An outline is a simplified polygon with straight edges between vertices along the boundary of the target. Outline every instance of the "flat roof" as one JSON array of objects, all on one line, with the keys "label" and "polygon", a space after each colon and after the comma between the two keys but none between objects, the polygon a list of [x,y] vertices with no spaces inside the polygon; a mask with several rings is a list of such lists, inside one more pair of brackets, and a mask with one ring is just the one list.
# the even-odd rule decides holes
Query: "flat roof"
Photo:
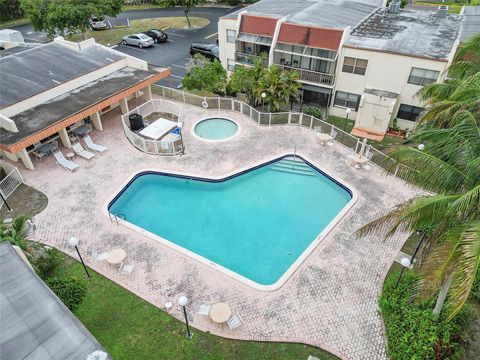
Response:
[{"label": "flat roof", "polygon": [[124,68],[69,92],[16,115],[10,118],[16,123],[19,132],[13,132],[0,128],[0,144],[8,146],[15,144],[24,139],[56,123],[96,104],[122,91],[146,80],[158,74],[158,72],[152,69],[147,71],[129,67]]},{"label": "flat roof", "polygon": [[120,60],[124,57],[97,44],[79,50],[75,50],[57,43],[51,42],[31,49],[0,58],[0,109],[11,105],[66,82]]},{"label": "flat roof", "polygon": [[473,35],[480,33],[480,6],[471,6],[467,7],[464,7],[463,19],[462,26],[460,34],[460,39],[463,40]]},{"label": "flat roof", "polygon": [[285,17],[290,22],[327,28],[343,29],[349,26],[353,27],[359,23],[377,8],[382,6],[382,0],[262,0],[247,7],[224,16],[224,18],[237,18],[239,13],[246,10],[249,15],[260,15],[281,18]]},{"label": "flat roof", "polygon": [[388,13],[387,9],[383,8],[378,10],[353,29],[345,44],[349,46],[423,57],[435,59],[448,59],[459,33],[462,21],[462,16],[450,14],[440,18],[434,11],[414,10],[402,10],[397,14]]},{"label": "flat roof", "polygon": [[[11,47],[7,48],[3,50],[0,50],[0,57],[4,57],[19,53],[33,48],[36,47],[41,46],[41,45],[33,43],[24,43]],[[1,76],[0,78],[0,82],[2,80]],[[1,88],[1,83],[0,86]]]},{"label": "flat roof", "polygon": [[85,360],[88,355],[97,350],[105,351],[99,343],[70,311],[55,295],[20,256],[10,243],[6,242],[0,244],[0,327],[2,336],[0,336],[0,359],[53,359]]}]

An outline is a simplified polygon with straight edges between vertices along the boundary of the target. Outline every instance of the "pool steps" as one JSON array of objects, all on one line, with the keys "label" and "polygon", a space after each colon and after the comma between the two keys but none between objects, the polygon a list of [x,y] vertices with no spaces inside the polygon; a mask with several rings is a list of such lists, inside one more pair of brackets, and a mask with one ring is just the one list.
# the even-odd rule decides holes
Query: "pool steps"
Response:
[{"label": "pool steps", "polygon": [[270,167],[271,170],[291,173],[308,176],[315,176],[315,173],[312,168],[302,161],[298,161],[293,158],[285,158],[275,163],[275,164]]}]

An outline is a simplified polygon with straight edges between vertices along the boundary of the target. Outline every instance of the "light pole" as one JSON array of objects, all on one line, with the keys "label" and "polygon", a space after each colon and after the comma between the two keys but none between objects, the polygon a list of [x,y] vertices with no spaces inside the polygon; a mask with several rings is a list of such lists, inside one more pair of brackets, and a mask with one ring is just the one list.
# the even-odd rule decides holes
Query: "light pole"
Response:
[{"label": "light pole", "polygon": [[417,146],[418,150],[423,151],[425,149],[425,145],[422,143]]},{"label": "light pole", "polygon": [[264,100],[266,97],[266,93],[264,92],[261,93],[262,103],[262,113],[264,110]]},{"label": "light pole", "polygon": [[177,122],[177,128],[179,129],[179,133],[181,141],[181,154],[184,155],[184,145],[183,140],[182,129],[183,125],[179,122],[178,124]]},{"label": "light pole", "polygon": [[6,205],[8,212],[12,212],[14,210],[12,210],[7,202],[5,197],[4,197],[2,192],[0,190],[0,196],[4,204]]},{"label": "light pole", "polygon": [[417,233],[419,235],[421,235],[421,238],[412,256],[411,261],[413,263],[416,256],[426,236],[425,232],[422,230],[418,230]]},{"label": "light pole", "polygon": [[86,266],[80,253],[78,248],[79,240],[79,239],[75,237],[71,237],[68,241],[69,245],[73,247],[75,247],[76,251],[83,266],[87,276],[87,278],[90,278],[90,275]]},{"label": "light pole", "polygon": [[396,289],[398,286],[404,271],[407,266],[408,268],[411,264],[411,263],[410,259],[406,258],[402,258],[400,262],[402,266],[402,269],[396,283],[394,287]]},{"label": "light pole", "polygon": [[178,303],[183,309],[185,320],[187,330],[186,337],[187,339],[191,339],[193,335],[190,331],[187,314],[186,310],[186,306],[188,303],[189,302],[187,297],[186,296],[182,296],[178,299]]}]

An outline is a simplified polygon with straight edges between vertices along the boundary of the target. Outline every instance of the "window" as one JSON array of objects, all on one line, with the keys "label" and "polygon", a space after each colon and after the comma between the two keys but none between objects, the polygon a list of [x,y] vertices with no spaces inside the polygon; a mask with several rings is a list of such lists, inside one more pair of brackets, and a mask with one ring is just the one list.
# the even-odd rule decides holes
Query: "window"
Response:
[{"label": "window", "polygon": [[412,68],[408,81],[409,84],[411,84],[423,86],[437,81],[439,75],[439,71],[436,71],[419,68],[413,67]]},{"label": "window", "polygon": [[227,42],[230,43],[235,43],[236,33],[236,31],[234,30],[229,30],[228,28],[226,32],[227,36]]},{"label": "window", "polygon": [[334,105],[337,106],[343,107],[350,108],[356,111],[358,110],[358,107],[360,99],[360,95],[339,91],[336,91],[334,102]]},{"label": "window", "polygon": [[345,57],[344,60],[342,71],[344,72],[351,73],[359,75],[365,75],[368,62],[368,60],[360,59],[349,57]]},{"label": "window", "polygon": [[234,71],[235,67],[235,61],[232,59],[227,59],[227,70],[230,71]]},{"label": "window", "polygon": [[397,118],[398,118],[411,121],[416,121],[416,120],[420,114],[424,109],[420,107],[410,106],[412,105],[401,104],[400,106],[397,114]]}]

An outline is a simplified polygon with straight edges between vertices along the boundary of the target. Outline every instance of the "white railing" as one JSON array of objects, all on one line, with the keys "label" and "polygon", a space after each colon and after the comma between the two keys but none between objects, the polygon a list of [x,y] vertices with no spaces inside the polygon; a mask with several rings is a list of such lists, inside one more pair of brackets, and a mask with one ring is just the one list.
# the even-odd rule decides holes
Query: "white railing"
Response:
[{"label": "white railing", "polygon": [[[337,127],[323,120],[307,114],[292,111],[275,113],[265,112],[261,112],[246,103],[231,98],[217,97],[204,97],[183,91],[159,85],[155,85],[158,94],[169,99],[209,109],[215,109],[228,110],[243,114],[262,126],[289,125],[296,125],[331,134],[333,130],[336,134],[335,140],[340,143],[358,153],[361,148],[361,140]],[[375,148],[370,146],[369,151],[372,155],[371,162],[397,177],[409,182],[415,171],[400,163]]]},{"label": "white railing", "polygon": [[153,99],[135,108],[122,116],[122,123],[126,137],[138,149],[146,153],[160,155],[175,155],[181,153],[183,149],[183,145],[181,137],[174,141],[155,140],[147,139],[133,132],[130,128],[129,116],[132,114],[139,114],[144,118],[149,115],[156,112],[161,113],[165,113],[176,116],[177,120],[180,124],[182,120],[182,111],[181,106],[171,101],[160,99]]},{"label": "white railing", "polygon": [[[0,165],[5,171],[7,175],[0,182],[0,192],[4,199],[8,199],[9,196],[24,182],[22,177],[20,173],[17,168],[1,160],[0,161]],[[3,200],[0,205],[0,209],[3,205]]]},{"label": "white railing", "polygon": [[335,75],[323,73],[315,71],[294,67],[282,65],[277,65],[282,69],[286,71],[291,71],[296,70],[298,74],[300,81],[305,81],[310,82],[317,83],[329,86],[333,86],[335,78]]}]

